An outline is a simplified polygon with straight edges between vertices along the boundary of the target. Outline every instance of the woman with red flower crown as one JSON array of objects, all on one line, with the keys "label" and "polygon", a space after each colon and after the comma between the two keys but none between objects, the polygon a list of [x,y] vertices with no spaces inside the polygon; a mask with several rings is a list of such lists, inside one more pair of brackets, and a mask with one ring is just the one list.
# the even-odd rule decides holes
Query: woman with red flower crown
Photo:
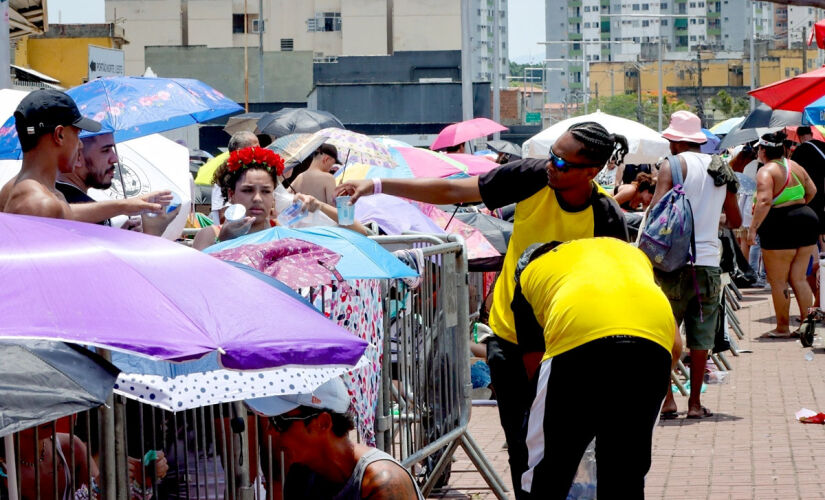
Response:
[{"label": "woman with red flower crown", "polygon": [[[275,206],[275,189],[284,170],[284,163],[280,156],[270,150],[254,146],[233,151],[225,163],[219,167],[215,174],[214,182],[220,186],[224,198],[235,204],[243,205],[246,210],[246,217],[238,221],[226,222],[221,225],[209,226],[200,230],[193,241],[193,248],[201,250],[218,242],[232,239],[250,233],[261,231],[277,225]],[[302,202],[306,211],[313,212],[320,210],[334,221],[337,221],[337,212],[335,208],[305,194],[296,194],[295,199]],[[354,225],[345,227],[366,234],[364,227],[356,221]]]}]

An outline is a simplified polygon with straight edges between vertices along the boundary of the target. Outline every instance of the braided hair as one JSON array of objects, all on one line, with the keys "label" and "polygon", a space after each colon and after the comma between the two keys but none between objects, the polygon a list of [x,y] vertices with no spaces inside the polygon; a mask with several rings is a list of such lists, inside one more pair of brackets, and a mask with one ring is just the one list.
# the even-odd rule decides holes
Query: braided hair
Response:
[{"label": "braided hair", "polygon": [[628,143],[626,138],[622,135],[609,133],[602,125],[596,122],[581,122],[571,126],[568,130],[575,139],[583,144],[584,148],[581,150],[581,154],[596,163],[604,165],[612,160],[617,164],[621,164],[628,151]]}]

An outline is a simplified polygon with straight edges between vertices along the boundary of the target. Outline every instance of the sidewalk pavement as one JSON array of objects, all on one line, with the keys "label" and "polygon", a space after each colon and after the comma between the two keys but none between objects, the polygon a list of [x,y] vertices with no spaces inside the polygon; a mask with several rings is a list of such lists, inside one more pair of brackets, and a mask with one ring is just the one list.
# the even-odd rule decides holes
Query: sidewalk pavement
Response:
[{"label": "sidewalk pavement", "polygon": [[[738,357],[727,354],[733,368],[725,385],[709,385],[702,399],[715,416],[700,420],[684,420],[687,399],[677,394],[680,416],[677,420],[660,421],[654,434],[652,466],[647,478],[646,495],[648,499],[690,500],[705,499],[825,499],[825,426],[799,423],[793,415],[803,407],[816,411],[825,411],[825,350],[816,350],[812,362],[805,359],[806,352],[796,340],[757,338],[774,327],[774,316],[769,292],[761,290],[742,290],[745,297],[737,314],[745,333],[745,338],[739,341],[739,348],[753,350]],[[495,407],[474,407],[469,429],[496,471],[512,491],[503,434]],[[434,493],[433,498],[495,499],[460,448],[456,454],[449,490]],[[818,325],[818,333],[825,336],[825,327]],[[795,315],[796,304],[792,302],[791,315]]]}]

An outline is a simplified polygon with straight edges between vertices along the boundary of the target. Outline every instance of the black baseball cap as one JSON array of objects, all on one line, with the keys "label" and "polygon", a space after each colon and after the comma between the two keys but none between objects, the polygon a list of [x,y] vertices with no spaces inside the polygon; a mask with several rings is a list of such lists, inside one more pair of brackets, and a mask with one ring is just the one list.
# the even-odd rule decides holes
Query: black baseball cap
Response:
[{"label": "black baseball cap", "polygon": [[32,139],[51,132],[59,125],[65,126],[71,125],[90,132],[99,132],[102,127],[101,123],[82,116],[74,100],[68,95],[61,91],[50,89],[42,89],[30,93],[21,101],[14,113],[16,129],[21,142],[27,138]]}]

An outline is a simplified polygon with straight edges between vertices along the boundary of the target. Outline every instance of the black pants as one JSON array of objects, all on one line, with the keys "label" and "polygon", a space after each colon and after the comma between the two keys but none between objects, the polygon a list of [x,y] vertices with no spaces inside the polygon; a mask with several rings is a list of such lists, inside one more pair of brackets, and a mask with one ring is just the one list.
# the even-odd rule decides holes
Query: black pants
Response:
[{"label": "black pants", "polygon": [[490,371],[492,385],[495,391],[500,418],[508,448],[509,462],[515,495],[518,500],[528,498],[520,488],[522,475],[527,469],[527,451],[524,432],[526,419],[534,394],[530,387],[519,347],[515,344],[494,336],[487,341],[487,361]]},{"label": "black pants", "polygon": [[564,500],[567,496],[583,453],[592,439],[596,438],[597,488],[599,500],[619,499],[628,500],[644,498],[644,478],[650,467],[653,430],[666,392],[669,388],[670,354],[664,347],[644,339],[629,337],[608,337],[590,342],[543,362],[538,375],[536,400],[530,411],[526,436],[531,467],[525,477],[531,482],[529,499]]}]

